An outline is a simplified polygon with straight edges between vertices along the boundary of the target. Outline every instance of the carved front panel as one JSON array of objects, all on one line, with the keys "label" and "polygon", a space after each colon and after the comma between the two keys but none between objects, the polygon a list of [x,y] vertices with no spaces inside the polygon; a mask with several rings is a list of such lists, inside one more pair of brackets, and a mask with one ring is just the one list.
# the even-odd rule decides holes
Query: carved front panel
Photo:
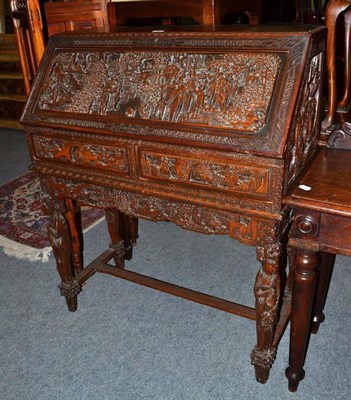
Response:
[{"label": "carved front panel", "polygon": [[280,57],[273,53],[230,52],[226,53],[198,53],[175,51],[160,52],[156,51],[97,52],[87,51],[66,52],[62,51],[55,54],[50,72],[43,85],[38,103],[38,110],[63,111],[67,113],[75,113],[105,115],[114,115],[136,119],[186,123],[195,126],[207,126],[217,128],[225,128],[254,133],[263,128],[266,122],[270,104],[281,63]]},{"label": "carved front panel", "polygon": [[41,136],[33,135],[33,141],[34,151],[36,156],[43,159],[72,163],[73,164],[91,167],[101,167],[110,169],[122,173],[129,173],[127,148],[123,147],[113,146],[75,141],[56,138],[55,139]]},{"label": "carved front panel", "polygon": [[247,193],[263,196],[267,196],[269,192],[270,172],[269,167],[258,167],[248,166],[239,163],[231,164],[229,159],[227,163],[217,161],[183,157],[176,155],[162,154],[144,150],[140,151],[141,173],[142,177],[154,179],[164,179],[168,181],[178,182],[218,189],[224,189],[232,192]]}]

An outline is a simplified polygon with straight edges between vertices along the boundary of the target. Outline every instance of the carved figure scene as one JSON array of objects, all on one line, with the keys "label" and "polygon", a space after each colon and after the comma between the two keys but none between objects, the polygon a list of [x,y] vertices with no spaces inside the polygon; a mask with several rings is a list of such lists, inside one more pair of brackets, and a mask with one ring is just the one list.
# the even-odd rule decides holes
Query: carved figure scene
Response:
[{"label": "carved figure scene", "polygon": [[197,161],[190,159],[147,153],[148,154],[142,154],[141,163],[144,176],[165,179],[194,184],[209,186],[220,189],[225,189],[238,192],[251,193],[266,195],[269,189],[269,172],[267,169],[251,168],[244,166],[227,165],[213,162]]},{"label": "carved figure scene", "polygon": [[54,64],[43,88],[38,105],[39,109],[88,114],[115,115],[131,118],[165,121],[234,129],[249,132],[257,132],[265,125],[272,95],[281,63],[279,56],[271,53],[258,54],[239,52],[222,54],[210,53],[205,54],[174,52],[129,52],[119,53],[63,52],[55,54]]},{"label": "carved figure scene", "polygon": [[128,172],[127,150],[124,148],[95,144],[95,145],[77,142],[73,143],[69,143],[63,140],[41,137],[34,137],[33,142],[35,151],[38,157],[45,159],[53,159],[59,161],[74,163],[83,165],[87,165],[99,167],[106,167],[117,171],[124,172]]}]

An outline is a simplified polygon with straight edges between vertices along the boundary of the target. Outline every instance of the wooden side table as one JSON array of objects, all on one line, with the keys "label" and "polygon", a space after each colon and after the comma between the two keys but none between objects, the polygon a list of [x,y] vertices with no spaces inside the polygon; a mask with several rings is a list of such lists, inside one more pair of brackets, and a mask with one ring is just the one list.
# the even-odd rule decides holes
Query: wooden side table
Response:
[{"label": "wooden side table", "polygon": [[336,131],[331,135],[328,143],[331,148],[323,148],[319,153],[306,173],[296,188],[286,200],[286,204],[295,208],[294,222],[290,233],[289,243],[290,251],[294,254],[293,271],[291,325],[290,349],[289,366],[286,371],[286,375],[289,380],[289,387],[290,391],[296,391],[299,383],[304,377],[305,373],[303,367],[310,332],[317,333],[319,325],[324,319],[323,310],[334,260],[336,254],[351,256],[351,124],[347,122],[342,125],[342,129]]}]

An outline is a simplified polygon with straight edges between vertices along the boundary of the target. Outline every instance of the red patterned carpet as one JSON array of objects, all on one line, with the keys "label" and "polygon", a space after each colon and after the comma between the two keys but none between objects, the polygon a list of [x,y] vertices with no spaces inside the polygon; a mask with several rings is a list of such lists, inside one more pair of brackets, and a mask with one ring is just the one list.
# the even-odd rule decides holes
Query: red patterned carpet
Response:
[{"label": "red patterned carpet", "polygon": [[[0,245],[6,254],[20,258],[35,261],[39,260],[46,262],[51,251],[50,244],[47,235],[47,229],[48,217],[44,214],[42,204],[43,196],[46,196],[41,192],[40,184],[34,173],[29,172],[1,186],[0,187]],[[89,207],[82,207],[82,224],[83,232],[96,225],[103,217],[103,211]]]}]

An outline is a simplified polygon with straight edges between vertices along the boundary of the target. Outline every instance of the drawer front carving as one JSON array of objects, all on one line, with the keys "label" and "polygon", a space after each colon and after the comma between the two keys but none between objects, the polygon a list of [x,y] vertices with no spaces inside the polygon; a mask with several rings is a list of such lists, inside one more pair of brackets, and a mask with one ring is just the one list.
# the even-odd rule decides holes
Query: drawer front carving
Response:
[{"label": "drawer front carving", "polygon": [[259,167],[249,166],[228,160],[228,164],[221,161],[205,161],[205,159],[198,159],[187,157],[183,157],[176,155],[161,154],[145,150],[140,150],[141,176],[148,179],[160,179],[175,182],[184,183],[197,186],[198,185],[216,189],[225,190],[238,193],[249,193],[264,197],[268,197],[270,186],[270,169],[267,167]]},{"label": "drawer front carving", "polygon": [[100,144],[86,143],[76,141],[38,136],[33,135],[33,142],[35,154],[39,158],[69,163],[77,165],[111,169],[111,170],[126,174],[129,173],[128,157],[127,148],[123,146],[112,146]]}]

